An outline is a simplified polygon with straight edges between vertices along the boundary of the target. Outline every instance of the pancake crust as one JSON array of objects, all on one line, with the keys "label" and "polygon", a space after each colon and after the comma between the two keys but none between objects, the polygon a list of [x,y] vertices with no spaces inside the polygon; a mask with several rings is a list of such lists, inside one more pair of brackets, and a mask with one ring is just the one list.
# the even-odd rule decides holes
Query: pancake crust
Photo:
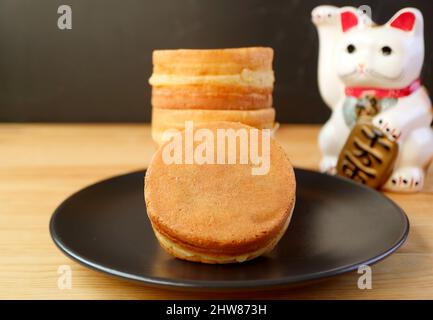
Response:
[{"label": "pancake crust", "polygon": [[[201,255],[214,257],[223,256],[229,262],[234,262],[237,256],[244,255],[255,257],[254,252],[262,253],[276,244],[288,224],[295,201],[295,179],[293,169],[283,150],[275,140],[271,139],[270,152],[270,169],[267,175],[251,175],[252,164],[232,164],[228,165],[218,164],[176,164],[166,165],[162,158],[163,147],[159,148],[153,157],[145,178],[145,197],[148,215],[156,232],[184,250],[195,253],[197,258]],[[204,125],[215,133],[217,128],[253,129],[240,123],[215,122]],[[217,260],[212,263],[225,263]],[[162,246],[170,251],[167,245]],[[202,261],[198,258],[194,261]]]},{"label": "pancake crust", "polygon": [[253,70],[272,70],[272,66],[273,52],[272,48],[262,47],[250,47],[248,48],[218,49],[202,50],[187,49],[169,50],[157,50],[153,51],[153,70],[154,74],[198,75],[219,75],[240,74],[244,69]]},{"label": "pancake crust", "polygon": [[285,224],[278,235],[274,237],[266,247],[263,247],[255,251],[239,255],[228,255],[209,253],[210,252],[204,253],[198,251],[190,250],[187,246],[174,242],[162,234],[154,227],[154,232],[162,248],[163,248],[172,255],[180,259],[196,262],[199,262],[211,264],[220,264],[235,263],[247,261],[272,251],[284,234],[290,222],[292,214],[291,213]]},{"label": "pancake crust", "polygon": [[254,110],[272,107],[272,88],[264,88],[244,87],[213,85],[187,85],[165,86],[152,87],[152,97],[151,102],[153,107],[171,109],[205,109],[238,110]]}]

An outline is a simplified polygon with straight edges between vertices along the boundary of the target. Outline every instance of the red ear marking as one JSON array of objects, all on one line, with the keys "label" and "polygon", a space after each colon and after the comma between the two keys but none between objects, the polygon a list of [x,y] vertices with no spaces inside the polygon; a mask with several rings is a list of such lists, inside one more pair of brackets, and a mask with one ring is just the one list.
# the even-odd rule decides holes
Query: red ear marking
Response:
[{"label": "red ear marking", "polygon": [[411,12],[404,12],[398,16],[391,22],[390,26],[405,31],[410,31],[413,29],[415,22],[415,15]]},{"label": "red ear marking", "polygon": [[358,24],[358,19],[356,15],[353,12],[347,11],[341,13],[341,24],[343,32],[345,32]]}]

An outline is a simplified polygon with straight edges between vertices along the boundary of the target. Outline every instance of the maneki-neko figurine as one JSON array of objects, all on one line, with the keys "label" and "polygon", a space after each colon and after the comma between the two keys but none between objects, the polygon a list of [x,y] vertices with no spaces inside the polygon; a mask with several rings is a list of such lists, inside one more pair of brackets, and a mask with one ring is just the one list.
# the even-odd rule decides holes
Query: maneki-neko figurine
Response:
[{"label": "maneki-neko figurine", "polygon": [[372,187],[398,192],[414,192],[422,190],[425,178],[426,169],[433,157],[432,105],[426,90],[422,85],[420,78],[424,57],[423,15],[416,8],[406,8],[399,11],[384,25],[375,25],[369,17],[361,11],[352,7],[319,6],[312,11],[312,19],[317,28],[319,36],[319,54],[318,77],[320,94],[325,102],[332,110],[332,115],[322,129],[319,136],[319,144],[322,154],[320,168],[322,172],[341,175],[358,181]]}]

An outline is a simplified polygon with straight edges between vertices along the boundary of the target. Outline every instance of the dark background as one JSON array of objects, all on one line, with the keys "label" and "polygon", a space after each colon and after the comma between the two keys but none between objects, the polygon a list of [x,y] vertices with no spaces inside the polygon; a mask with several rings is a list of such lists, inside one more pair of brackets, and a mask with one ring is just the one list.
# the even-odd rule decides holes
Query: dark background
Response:
[{"label": "dark background", "polygon": [[[413,6],[422,10],[425,20],[426,57],[423,73],[423,81],[433,91],[433,50],[432,46],[433,24],[433,0],[408,1],[390,0],[386,1],[240,0],[168,0],[148,1],[129,0],[55,1],[51,0],[41,1],[0,0],[0,121],[87,122],[137,122],[150,120],[150,88],[147,81],[151,73],[151,53],[153,49],[176,48],[215,48],[253,46],[257,45],[273,47],[275,51],[274,66],[276,81],[274,92],[274,104],[277,110],[277,118],[280,122],[303,123],[322,123],[329,117],[329,111],[320,98],[316,82],[317,52],[318,41],[316,31],[310,20],[310,11],[319,4],[350,5],[356,6],[367,4],[371,6],[374,20],[380,23],[386,22],[397,10],[406,6]],[[72,6],[72,30],[61,31],[57,27],[57,9],[60,4],[67,4]]]}]

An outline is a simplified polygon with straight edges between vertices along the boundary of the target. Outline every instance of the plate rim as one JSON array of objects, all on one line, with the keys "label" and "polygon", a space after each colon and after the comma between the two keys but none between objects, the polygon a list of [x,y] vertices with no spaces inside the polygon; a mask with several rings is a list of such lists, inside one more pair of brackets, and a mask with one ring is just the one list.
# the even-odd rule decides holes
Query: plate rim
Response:
[{"label": "plate rim", "polygon": [[65,199],[60,204],[54,211],[49,222],[49,230],[51,238],[56,246],[68,257],[83,266],[95,271],[121,279],[157,287],[170,288],[227,290],[230,289],[270,288],[280,286],[285,286],[296,285],[307,282],[325,279],[347,273],[355,270],[364,265],[370,266],[379,262],[393,253],[401,247],[407,239],[410,228],[410,223],[407,215],[404,210],[391,199],[380,192],[365,185],[357,183],[350,179],[339,176],[332,176],[321,173],[317,171],[295,167],[295,171],[302,171],[315,174],[328,176],[357,186],[364,189],[369,192],[376,193],[392,205],[400,214],[403,219],[403,226],[404,230],[400,238],[388,249],[369,259],[325,271],[310,273],[303,276],[288,276],[271,279],[241,280],[220,280],[216,281],[183,279],[139,276],[104,266],[96,262],[77,254],[62,242],[61,238],[57,233],[54,226],[56,218],[64,205],[78,194],[98,185],[110,180],[136,174],[145,174],[147,168],[108,177],[86,186],[71,194]]}]

